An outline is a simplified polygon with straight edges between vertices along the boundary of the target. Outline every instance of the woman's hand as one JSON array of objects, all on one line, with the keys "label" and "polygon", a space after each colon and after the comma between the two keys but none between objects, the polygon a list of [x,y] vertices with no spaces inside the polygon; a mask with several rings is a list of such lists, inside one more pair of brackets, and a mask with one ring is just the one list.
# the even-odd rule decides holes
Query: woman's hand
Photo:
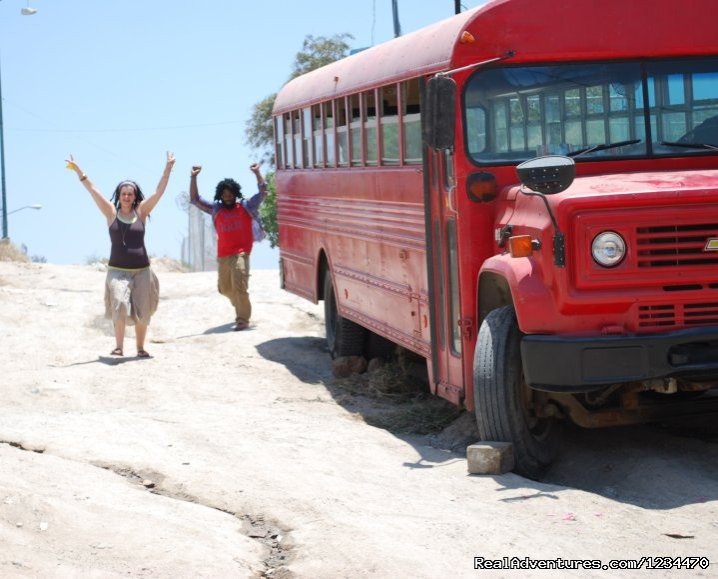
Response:
[{"label": "woman's hand", "polygon": [[201,172],[202,166],[200,165],[193,165],[191,169],[191,177],[195,177]]},{"label": "woman's hand", "polygon": [[66,164],[66,168],[75,171],[78,176],[78,177],[82,177],[83,173],[79,166],[74,160],[73,156],[71,154],[68,159],[65,160]]},{"label": "woman's hand", "polygon": [[166,169],[171,170],[176,160],[173,153],[169,151],[167,152]]},{"label": "woman's hand", "polygon": [[260,165],[257,163],[253,163],[250,167],[250,169],[255,175],[259,175]]}]

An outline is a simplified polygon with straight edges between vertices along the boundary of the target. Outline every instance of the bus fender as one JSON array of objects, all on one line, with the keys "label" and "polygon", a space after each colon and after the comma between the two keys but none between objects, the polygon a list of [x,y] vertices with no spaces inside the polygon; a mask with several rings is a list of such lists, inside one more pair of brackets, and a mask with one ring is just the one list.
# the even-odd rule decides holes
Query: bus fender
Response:
[{"label": "bus fender", "polygon": [[550,327],[551,320],[555,321],[560,316],[550,290],[543,278],[540,265],[533,257],[512,258],[508,253],[494,256],[486,260],[480,269],[477,286],[479,325],[490,311],[505,305],[513,305],[520,329],[543,327]]},{"label": "bus fender", "polygon": [[327,275],[332,275],[331,271],[331,267],[328,255],[324,247],[320,246],[318,249],[317,256],[314,263],[315,270],[314,274],[315,284],[314,290],[315,298],[314,302],[315,304],[324,299],[323,291],[324,277]]}]

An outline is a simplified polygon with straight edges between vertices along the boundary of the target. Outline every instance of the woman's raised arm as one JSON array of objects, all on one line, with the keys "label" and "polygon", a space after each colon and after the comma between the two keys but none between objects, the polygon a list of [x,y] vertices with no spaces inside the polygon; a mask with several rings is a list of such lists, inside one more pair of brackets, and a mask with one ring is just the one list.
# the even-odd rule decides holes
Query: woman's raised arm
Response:
[{"label": "woman's raised arm", "polygon": [[166,164],[161,178],[158,184],[154,194],[142,201],[137,208],[138,214],[143,221],[146,219],[159,201],[166,189],[171,171],[176,159],[172,152],[167,152]]},{"label": "woman's raised arm", "polygon": [[74,159],[72,155],[66,160],[67,168],[75,171],[80,181],[90,193],[97,206],[106,218],[109,226],[115,218],[116,214],[116,209],[112,202],[105,198],[81,169]]}]

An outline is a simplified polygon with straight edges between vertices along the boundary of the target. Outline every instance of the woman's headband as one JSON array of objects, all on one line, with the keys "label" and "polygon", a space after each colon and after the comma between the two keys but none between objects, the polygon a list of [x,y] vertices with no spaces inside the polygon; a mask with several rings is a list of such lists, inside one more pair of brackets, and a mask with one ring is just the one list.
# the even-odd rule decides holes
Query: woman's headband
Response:
[{"label": "woman's headband", "polygon": [[131,185],[137,192],[138,187],[136,183],[133,181],[129,180],[125,180],[125,181],[120,182],[118,186],[117,185],[118,190],[122,188],[122,187],[126,185]]}]

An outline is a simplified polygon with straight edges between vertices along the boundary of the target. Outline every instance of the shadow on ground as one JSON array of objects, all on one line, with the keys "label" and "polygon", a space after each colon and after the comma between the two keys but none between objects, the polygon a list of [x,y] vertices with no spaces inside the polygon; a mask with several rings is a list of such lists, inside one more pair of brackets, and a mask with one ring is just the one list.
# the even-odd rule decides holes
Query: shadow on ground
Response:
[{"label": "shadow on ground", "polygon": [[679,419],[653,424],[602,429],[585,429],[570,425],[566,429],[560,456],[543,477],[543,482],[574,487],[626,503],[650,509],[670,509],[684,505],[718,500],[718,417],[714,414],[689,419]]},{"label": "shadow on ground", "polygon": [[110,366],[115,366],[129,362],[152,359],[152,355],[148,358],[141,358],[133,355],[119,356],[103,356],[101,355],[94,359],[87,360],[82,362],[76,362],[64,365],[56,366],[55,367],[67,368],[75,366],[80,366],[98,363]]},{"label": "shadow on ground", "polygon": [[296,377],[303,382],[310,384],[322,384],[329,388],[333,377],[331,371],[331,363],[324,338],[308,337],[289,337],[270,340],[257,345],[257,352],[266,359],[282,364]]},{"label": "shadow on ground", "polygon": [[257,345],[257,352],[266,359],[282,364],[296,377],[304,383],[324,386],[337,404],[353,414],[361,416],[366,423],[389,432],[414,446],[420,454],[421,460],[405,464],[407,468],[432,468],[448,461],[460,460],[461,456],[451,451],[446,445],[442,448],[432,443],[428,435],[437,434],[460,414],[460,410],[442,399],[430,395],[425,383],[393,391],[384,391],[382,385],[376,384],[377,379],[387,382],[388,371],[379,371],[338,379],[332,374],[332,361],[329,355],[324,338],[308,337],[288,337],[268,341]]},{"label": "shadow on ground", "polygon": [[[235,323],[227,323],[207,329],[200,334],[194,334],[179,336],[175,339],[181,340],[180,339],[194,338],[204,335],[220,334],[225,333],[230,333],[234,331]],[[251,331],[251,326],[243,331]]]},{"label": "shadow on ground", "polygon": [[[601,429],[586,429],[566,424],[560,456],[539,481],[532,481],[511,473],[496,478],[505,489],[528,488],[532,490],[521,500],[536,497],[554,497],[566,487],[578,489],[621,502],[649,509],[671,509],[685,505],[718,500],[718,415],[667,421],[657,424]],[[354,414],[359,414],[368,424],[384,429],[411,444],[420,454],[420,460],[404,465],[410,469],[432,468],[465,458],[467,445],[479,440],[473,413],[457,409],[444,400],[428,394],[426,390],[379,396],[364,375],[338,380],[332,374],[332,363],[323,338],[293,337],[267,341],[256,347],[262,356],[283,365],[304,383],[324,386],[338,404]]]}]

